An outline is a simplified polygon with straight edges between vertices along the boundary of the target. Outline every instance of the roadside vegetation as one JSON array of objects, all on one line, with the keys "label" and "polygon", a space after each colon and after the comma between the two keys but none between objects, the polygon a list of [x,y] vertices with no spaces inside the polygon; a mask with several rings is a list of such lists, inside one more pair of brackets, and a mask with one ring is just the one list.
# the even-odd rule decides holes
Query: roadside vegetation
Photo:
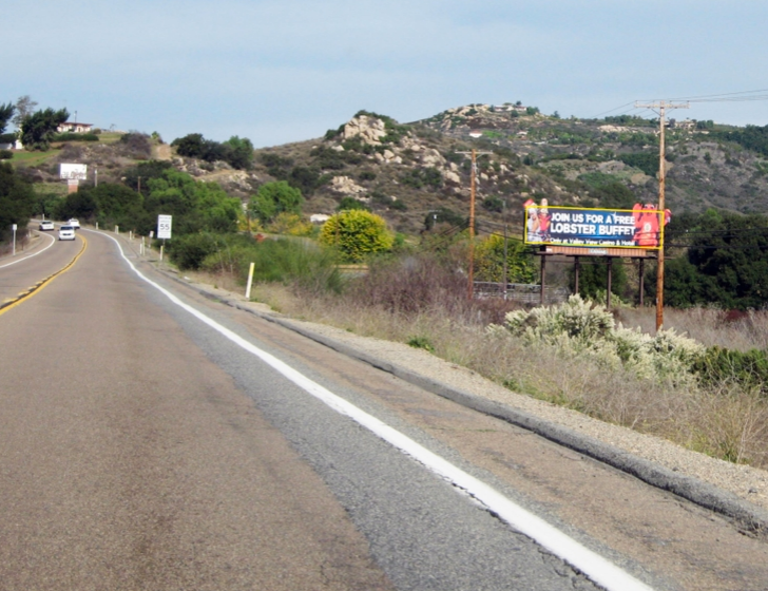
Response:
[{"label": "roadside vegetation", "polygon": [[[295,240],[279,241],[256,255],[269,239],[250,252],[261,269],[251,296],[286,315],[330,325],[365,336],[406,343],[468,368],[517,392],[582,412],[593,417],[667,439],[694,450],[729,461],[768,468],[768,313],[753,311],[738,317],[713,307],[668,311],[666,329],[653,337],[655,309],[626,307],[610,311],[600,304],[576,296],[557,306],[529,308],[499,299],[466,299],[465,251],[459,242],[444,252],[404,252],[399,255],[368,259],[368,272],[362,275],[341,275],[330,259],[315,251],[314,265],[296,265],[295,257],[306,257],[307,246]],[[241,290],[247,273],[247,265],[228,266],[229,254],[209,256],[192,277],[234,290]],[[278,262],[271,252],[282,248],[285,263]]]}]

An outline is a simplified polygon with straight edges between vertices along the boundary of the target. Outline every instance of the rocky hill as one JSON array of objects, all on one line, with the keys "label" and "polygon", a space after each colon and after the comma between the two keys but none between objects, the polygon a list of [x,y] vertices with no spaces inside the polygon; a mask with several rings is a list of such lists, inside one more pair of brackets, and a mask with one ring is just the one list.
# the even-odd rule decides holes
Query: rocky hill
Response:
[{"label": "rocky hill", "polygon": [[[507,104],[502,106],[472,105],[448,110],[426,120],[401,124],[385,116],[362,112],[336,130],[330,130],[324,138],[257,151],[255,173],[260,180],[284,179],[301,187],[308,199],[307,212],[332,213],[344,197],[360,200],[385,217],[399,231],[411,234],[421,230],[434,219],[469,216],[472,149],[477,150],[476,209],[480,229],[497,229],[504,218],[512,226],[520,226],[522,205],[528,199],[548,198],[550,204],[617,207],[631,207],[634,202],[656,202],[658,195],[658,122],[636,118],[597,120],[564,119],[541,115],[536,109]],[[699,212],[711,207],[745,213],[768,212],[768,161],[764,155],[722,138],[725,128],[707,123],[671,121],[666,131],[666,205],[675,212]]]},{"label": "rocky hill", "polygon": [[[176,156],[165,143],[141,134],[128,134],[114,144],[68,144],[47,163],[27,168],[27,173],[38,182],[54,181],[58,162],[83,162],[99,168],[99,182],[120,181],[125,168],[148,158],[163,158],[201,180],[217,181],[229,192],[247,201],[264,181],[284,180],[303,190],[306,214],[333,214],[346,199],[358,200],[383,217],[400,233],[415,234],[437,222],[459,223],[468,217],[471,189],[471,151],[477,152],[476,193],[479,231],[499,230],[504,219],[511,227],[520,226],[523,201],[547,197],[550,204],[632,208],[633,202],[656,202],[658,190],[658,125],[653,121],[625,116],[598,120],[565,119],[543,115],[535,108],[509,103],[500,106],[472,105],[450,109],[425,120],[402,124],[392,118],[363,111],[322,138],[257,150],[251,171],[236,170],[221,162],[209,163]],[[666,204],[673,212],[700,211],[713,207],[745,213],[768,211],[768,161],[764,155],[728,138],[728,129],[708,122],[671,122],[666,132],[667,154]]]}]

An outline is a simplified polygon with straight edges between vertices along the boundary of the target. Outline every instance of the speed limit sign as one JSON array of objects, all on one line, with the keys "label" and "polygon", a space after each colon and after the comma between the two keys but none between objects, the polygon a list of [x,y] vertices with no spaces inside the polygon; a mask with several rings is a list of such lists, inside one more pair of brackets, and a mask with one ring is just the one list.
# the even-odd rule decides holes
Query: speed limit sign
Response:
[{"label": "speed limit sign", "polygon": [[171,239],[172,219],[172,215],[164,215],[160,214],[162,215],[158,215],[157,230],[157,239]]}]

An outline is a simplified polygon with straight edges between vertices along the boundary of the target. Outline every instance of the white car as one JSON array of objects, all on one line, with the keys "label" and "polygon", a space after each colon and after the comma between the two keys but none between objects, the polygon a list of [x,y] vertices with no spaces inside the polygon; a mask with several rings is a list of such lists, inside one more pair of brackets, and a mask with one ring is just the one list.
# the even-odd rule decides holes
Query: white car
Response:
[{"label": "white car", "polygon": [[54,224],[52,221],[45,220],[40,222],[39,226],[39,230],[41,231],[45,231],[49,230],[53,231],[55,229]]},{"label": "white car", "polygon": [[75,228],[71,225],[62,225],[59,229],[58,240],[75,240],[76,236]]},{"label": "white car", "polygon": [[78,220],[74,218],[72,218],[68,220],[67,225],[71,226],[76,230],[80,228],[80,225]]}]

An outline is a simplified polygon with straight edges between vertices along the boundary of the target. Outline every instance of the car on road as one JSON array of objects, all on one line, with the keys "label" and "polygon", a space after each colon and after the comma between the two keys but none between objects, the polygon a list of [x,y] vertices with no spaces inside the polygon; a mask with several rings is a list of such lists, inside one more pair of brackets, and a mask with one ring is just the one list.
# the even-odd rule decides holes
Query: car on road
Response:
[{"label": "car on road", "polygon": [[80,228],[80,224],[78,220],[74,218],[72,218],[68,220],[67,225],[71,226],[76,230]]},{"label": "car on road", "polygon": [[62,225],[59,229],[58,237],[60,241],[63,240],[75,240],[76,236],[75,227],[71,225]]},{"label": "car on road", "polygon": [[42,231],[48,231],[48,230],[52,231],[55,229],[54,224],[52,221],[45,220],[40,222],[39,226],[39,230]]}]

